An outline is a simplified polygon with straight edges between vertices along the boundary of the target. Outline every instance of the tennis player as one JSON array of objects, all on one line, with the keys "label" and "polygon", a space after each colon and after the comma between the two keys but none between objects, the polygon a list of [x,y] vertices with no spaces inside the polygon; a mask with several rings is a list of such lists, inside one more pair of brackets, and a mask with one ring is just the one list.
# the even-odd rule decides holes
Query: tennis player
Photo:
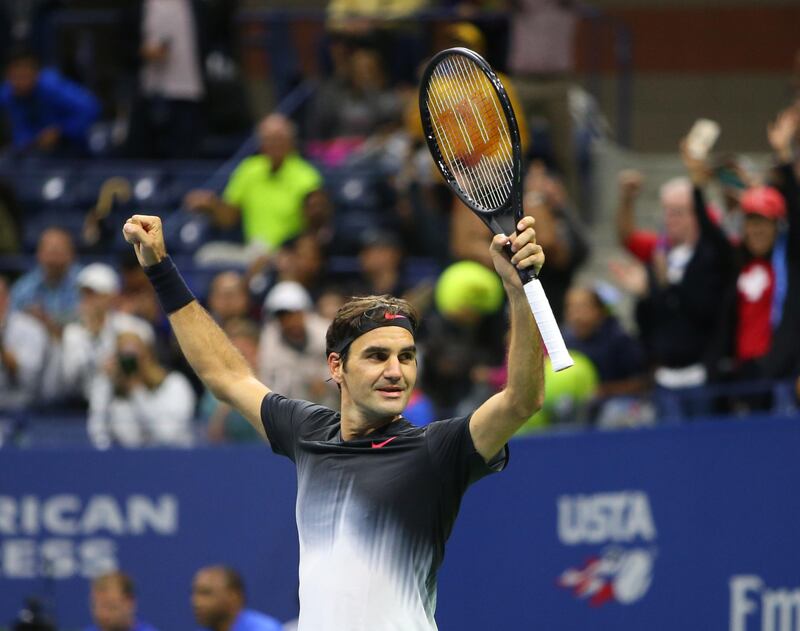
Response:
[{"label": "tennis player", "polygon": [[[342,306],[327,332],[327,360],[331,376],[341,391],[341,413],[304,401],[287,399],[258,381],[245,361],[190,292],[167,253],[159,217],[136,215],[127,221],[123,229],[155,289],[189,363],[215,396],[238,409],[271,444],[272,450],[291,459],[297,467],[298,487],[296,514],[300,545],[300,631],[435,631],[436,578],[463,494],[472,481],[504,468],[508,460],[507,442],[520,425],[540,408],[544,394],[542,349],[538,331],[515,268],[541,268],[545,257],[535,238],[533,218],[521,219],[516,237],[495,236],[490,245],[491,258],[509,297],[511,320],[507,386],[468,416],[438,421],[419,429],[401,418],[417,378],[417,350],[414,337],[419,318],[408,302],[387,296],[356,298]],[[507,243],[513,252],[511,263],[502,250]]]}]

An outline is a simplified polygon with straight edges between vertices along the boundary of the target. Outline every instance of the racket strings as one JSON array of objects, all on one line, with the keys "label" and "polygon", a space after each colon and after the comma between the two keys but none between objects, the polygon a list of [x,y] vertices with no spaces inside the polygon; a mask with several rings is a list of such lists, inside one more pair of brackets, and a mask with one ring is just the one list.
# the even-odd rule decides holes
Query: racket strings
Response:
[{"label": "racket strings", "polygon": [[491,82],[481,69],[461,55],[444,58],[434,70],[427,88],[426,100],[440,153],[459,186],[468,197],[486,210],[494,210],[504,205],[510,196],[513,179],[513,162],[511,139],[505,114]]},{"label": "racket strings", "polygon": [[[445,76],[455,78],[444,84],[453,89],[445,91],[436,91],[438,109],[441,113],[450,115],[451,120],[455,120],[461,138],[451,139],[446,127],[440,126],[439,131],[446,141],[450,155],[445,154],[451,171],[456,177],[460,186],[477,202],[483,207],[494,208],[501,207],[506,198],[497,186],[498,180],[496,173],[492,173],[482,154],[476,153],[472,136],[469,132],[462,108],[466,102],[474,112],[476,96],[475,91],[476,77],[467,75],[463,67],[458,67],[448,59],[435,69]],[[478,116],[474,116],[472,127],[487,129]],[[487,95],[482,89],[476,97],[485,102]],[[469,94],[466,88],[467,84],[473,88]],[[463,140],[462,146],[458,145],[457,140]],[[446,102],[440,97],[444,94]],[[477,79],[485,78],[481,74]],[[456,151],[454,143],[460,151]],[[467,160],[472,162],[471,167]]]}]

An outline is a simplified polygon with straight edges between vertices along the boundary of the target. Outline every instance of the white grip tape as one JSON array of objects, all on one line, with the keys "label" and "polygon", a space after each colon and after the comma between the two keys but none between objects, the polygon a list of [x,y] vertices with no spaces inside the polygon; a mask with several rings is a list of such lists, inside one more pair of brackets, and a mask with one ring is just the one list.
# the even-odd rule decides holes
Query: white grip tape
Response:
[{"label": "white grip tape", "polygon": [[532,279],[524,285],[525,292],[544,344],[550,358],[554,371],[559,371],[572,366],[574,362],[567,349],[546,295],[541,284],[538,279]]}]

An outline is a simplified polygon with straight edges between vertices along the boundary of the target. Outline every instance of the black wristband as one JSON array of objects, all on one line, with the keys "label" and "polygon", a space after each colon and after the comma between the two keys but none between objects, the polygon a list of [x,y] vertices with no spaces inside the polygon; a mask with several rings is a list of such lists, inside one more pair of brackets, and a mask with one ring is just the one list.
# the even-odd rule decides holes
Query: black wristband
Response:
[{"label": "black wristband", "polygon": [[155,290],[159,301],[165,313],[170,314],[180,309],[193,301],[195,297],[187,285],[171,258],[167,256],[157,264],[144,267],[144,271]]}]

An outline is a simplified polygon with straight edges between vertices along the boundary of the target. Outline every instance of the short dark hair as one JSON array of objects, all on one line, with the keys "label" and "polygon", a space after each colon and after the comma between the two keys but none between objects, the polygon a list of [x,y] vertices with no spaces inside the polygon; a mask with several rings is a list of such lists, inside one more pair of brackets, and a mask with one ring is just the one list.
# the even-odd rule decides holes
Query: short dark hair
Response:
[{"label": "short dark hair", "polygon": [[115,584],[125,596],[130,599],[135,598],[135,585],[133,579],[127,574],[121,571],[113,571],[98,576],[93,579],[91,585],[93,590],[103,590]]},{"label": "short dark hair", "polygon": [[14,44],[7,53],[5,57],[5,66],[7,67],[14,63],[23,61],[30,62],[38,66],[40,63],[39,55],[27,44],[23,42]]},{"label": "short dark hair", "polygon": [[244,582],[240,573],[230,566],[219,566],[219,569],[224,577],[227,588],[237,593],[244,600],[246,596],[246,591]]},{"label": "short dark hair", "polygon": [[[416,310],[408,301],[385,294],[360,297],[352,297],[343,305],[339,308],[326,334],[326,357],[336,350],[344,340],[358,336],[362,319],[366,316],[375,316],[382,317],[385,313],[403,315],[408,319],[413,330],[416,331],[419,321],[419,316]],[[340,358],[343,364],[346,359],[349,349],[349,345],[340,352]]]}]

